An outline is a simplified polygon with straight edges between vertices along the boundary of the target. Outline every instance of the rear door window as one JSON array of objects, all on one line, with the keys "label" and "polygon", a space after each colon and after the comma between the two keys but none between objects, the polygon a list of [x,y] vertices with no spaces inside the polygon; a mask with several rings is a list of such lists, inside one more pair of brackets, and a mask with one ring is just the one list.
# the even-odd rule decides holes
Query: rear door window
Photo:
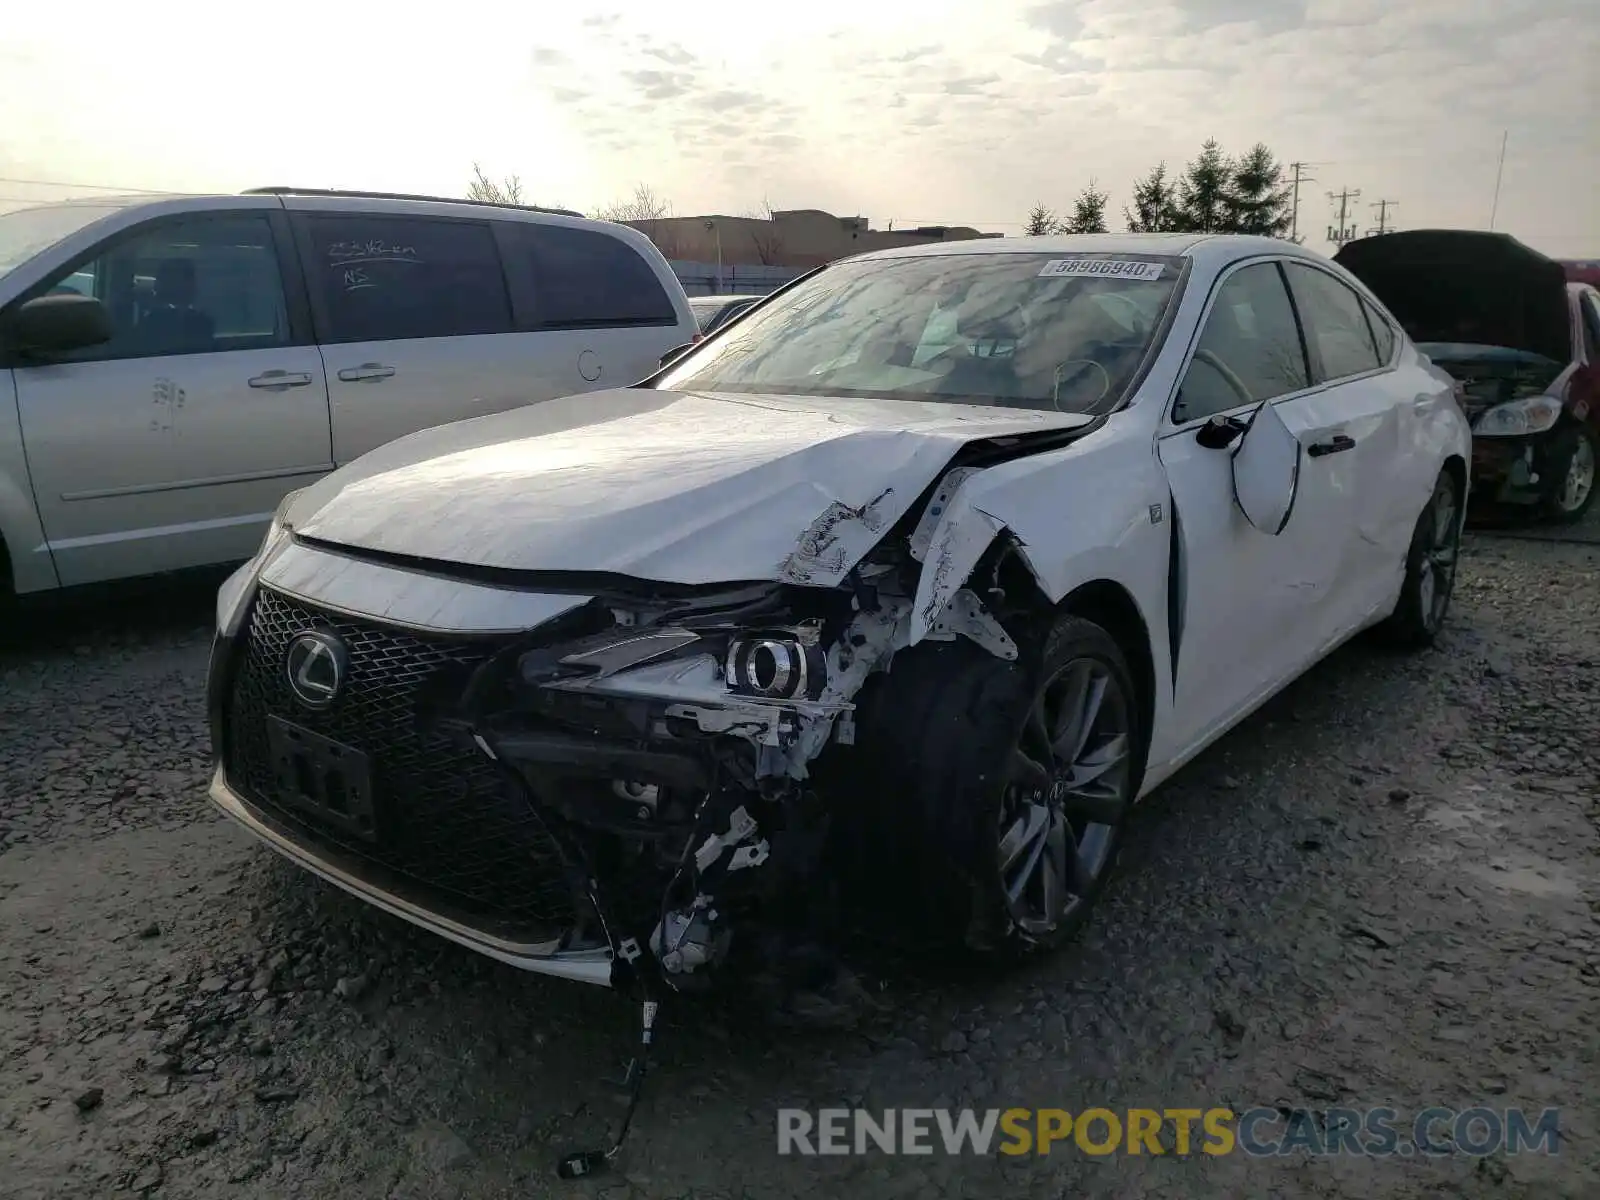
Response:
[{"label": "rear door window", "polygon": [[518,288],[518,324],[524,328],[553,329],[676,325],[679,315],[651,265],[626,242],[603,231],[532,222],[502,222],[499,230],[511,275]]},{"label": "rear door window", "polygon": [[320,339],[324,342],[357,342],[505,333],[512,329],[511,306],[495,240],[488,222],[351,214],[321,214],[301,217],[307,241],[308,271]]},{"label": "rear door window", "polygon": [[1333,381],[1374,370],[1380,365],[1378,351],[1357,293],[1327,272],[1296,262],[1287,262],[1285,266],[1316,375],[1314,383]]}]

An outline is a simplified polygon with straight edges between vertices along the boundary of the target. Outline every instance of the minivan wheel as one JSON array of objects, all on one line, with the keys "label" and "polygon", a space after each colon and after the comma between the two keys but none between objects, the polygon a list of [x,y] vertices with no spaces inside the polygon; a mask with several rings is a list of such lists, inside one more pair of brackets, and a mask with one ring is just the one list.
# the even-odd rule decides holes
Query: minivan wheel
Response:
[{"label": "minivan wheel", "polygon": [[1429,501],[1415,525],[1406,560],[1404,580],[1396,609],[1380,628],[1390,642],[1402,648],[1422,649],[1432,645],[1443,627],[1453,593],[1460,551],[1461,525],[1460,489],[1449,471],[1441,471]]},{"label": "minivan wheel", "polygon": [[901,676],[894,694],[912,701],[889,721],[896,733],[889,760],[897,763],[899,828],[892,832],[909,872],[908,909],[920,915],[920,932],[949,949],[990,959],[1009,959],[1060,946],[1083,925],[1110,875],[1142,772],[1143,733],[1135,684],[1118,643],[1097,623],[1065,615],[1053,623],[1029,664],[1004,662],[967,641],[919,646],[893,662],[890,679]]},{"label": "minivan wheel", "polygon": [[1574,424],[1566,431],[1561,448],[1554,457],[1556,462],[1565,464],[1557,471],[1558,477],[1544,503],[1545,514],[1557,523],[1568,524],[1581,520],[1595,500],[1597,477],[1597,464],[1600,460],[1600,438],[1590,426]]}]

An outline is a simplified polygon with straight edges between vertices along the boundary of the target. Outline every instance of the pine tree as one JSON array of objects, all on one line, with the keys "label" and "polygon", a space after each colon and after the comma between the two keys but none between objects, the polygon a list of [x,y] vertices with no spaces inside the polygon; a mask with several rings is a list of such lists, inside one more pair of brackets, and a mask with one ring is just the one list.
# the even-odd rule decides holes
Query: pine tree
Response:
[{"label": "pine tree", "polygon": [[1189,163],[1180,182],[1177,205],[1179,214],[1178,227],[1182,232],[1231,232],[1229,202],[1234,167],[1214,138],[1204,142],[1200,155]]},{"label": "pine tree", "polygon": [[1136,181],[1132,193],[1133,209],[1124,208],[1124,216],[1129,232],[1168,232],[1179,228],[1175,194],[1163,161],[1149,175]]},{"label": "pine tree", "polygon": [[1024,231],[1025,236],[1033,237],[1050,235],[1060,231],[1060,225],[1054,213],[1042,204],[1036,204],[1029,214]]},{"label": "pine tree", "polygon": [[1107,232],[1105,217],[1108,194],[1098,189],[1096,181],[1092,179],[1075,200],[1073,214],[1064,224],[1064,231],[1075,234]]},{"label": "pine tree", "polygon": [[1282,167],[1265,144],[1258,143],[1234,164],[1231,182],[1224,199],[1230,230],[1234,232],[1285,238],[1290,228],[1291,189],[1284,184]]}]

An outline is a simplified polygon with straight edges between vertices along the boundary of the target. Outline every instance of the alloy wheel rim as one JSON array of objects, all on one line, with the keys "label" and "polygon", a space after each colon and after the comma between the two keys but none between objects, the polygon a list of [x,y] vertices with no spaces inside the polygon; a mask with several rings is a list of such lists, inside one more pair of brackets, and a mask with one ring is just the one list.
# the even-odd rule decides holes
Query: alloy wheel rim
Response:
[{"label": "alloy wheel rim", "polygon": [[1446,485],[1435,496],[1430,534],[1425,548],[1419,594],[1423,615],[1430,629],[1442,623],[1451,593],[1459,556],[1460,527],[1453,489]]},{"label": "alloy wheel rim", "polygon": [[1558,502],[1564,512],[1574,512],[1584,504],[1595,484],[1596,464],[1593,446],[1588,438],[1580,436],[1569,463]]},{"label": "alloy wheel rim", "polygon": [[1110,669],[1097,659],[1079,658],[1064,664],[1037,692],[1011,755],[1000,813],[997,861],[1005,903],[1017,927],[1030,936],[1046,935],[1080,908],[1108,863],[1115,830],[1129,805],[1132,747],[1129,701]]}]

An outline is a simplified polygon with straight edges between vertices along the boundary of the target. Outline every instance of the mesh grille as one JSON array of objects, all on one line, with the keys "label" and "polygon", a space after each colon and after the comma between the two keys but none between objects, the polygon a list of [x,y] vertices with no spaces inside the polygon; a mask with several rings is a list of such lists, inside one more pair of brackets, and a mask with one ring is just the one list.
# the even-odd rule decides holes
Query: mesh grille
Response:
[{"label": "mesh grille", "polygon": [[[460,686],[466,673],[499,647],[491,642],[422,636],[305,607],[267,588],[254,601],[248,632],[234,676],[226,715],[228,779],[247,801],[289,828],[305,844],[332,848],[378,864],[449,900],[454,908],[499,919],[549,926],[552,937],[574,917],[573,901],[563,879],[560,850],[517,793],[477,751],[419,727],[419,716],[430,695]],[[271,714],[365,752],[372,762],[377,838],[369,842],[317,821],[300,810],[276,802],[266,728]],[[312,712],[294,700],[283,666],[289,641],[311,628],[334,632],[349,650],[348,678],[336,702],[324,712]]]}]

